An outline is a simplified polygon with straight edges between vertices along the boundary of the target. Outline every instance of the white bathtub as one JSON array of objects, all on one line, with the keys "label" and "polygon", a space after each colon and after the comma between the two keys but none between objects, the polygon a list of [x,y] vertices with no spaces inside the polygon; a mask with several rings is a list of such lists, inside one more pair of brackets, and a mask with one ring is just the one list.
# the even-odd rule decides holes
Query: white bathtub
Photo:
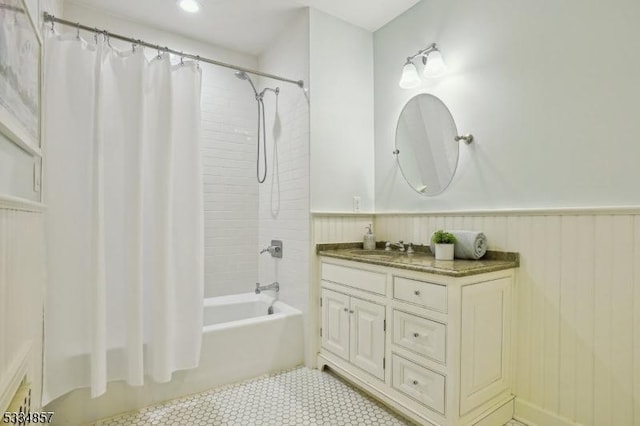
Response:
[{"label": "white bathtub", "polygon": [[300,311],[287,305],[280,301],[276,301],[273,306],[273,318],[261,318],[267,315],[268,308],[271,304],[274,298],[265,294],[245,293],[241,294],[210,298],[204,300],[203,333],[217,329],[216,326],[225,327],[235,327],[254,323],[279,318],[301,315]]},{"label": "white bathtub", "polygon": [[120,413],[135,410],[161,402],[244,380],[271,372],[295,367],[303,363],[303,328],[301,312],[281,302],[274,303],[274,314],[267,316],[267,310],[273,298],[265,294],[247,293],[243,294],[204,299],[203,334],[200,365],[194,369],[175,372],[170,383],[156,383],[147,379],[142,387],[131,387],[122,381],[110,382],[106,394],[93,400],[86,388],[73,391],[47,406],[55,412],[54,424],[85,424]]},{"label": "white bathtub", "polygon": [[267,316],[267,311],[274,298],[266,294],[245,293],[241,294],[205,299],[204,304],[202,349],[199,368],[188,372],[189,382],[198,382],[198,388],[210,388],[243,380],[279,370],[291,368],[302,364],[304,355],[303,342],[303,323],[301,311],[279,301],[273,303],[274,313]]}]

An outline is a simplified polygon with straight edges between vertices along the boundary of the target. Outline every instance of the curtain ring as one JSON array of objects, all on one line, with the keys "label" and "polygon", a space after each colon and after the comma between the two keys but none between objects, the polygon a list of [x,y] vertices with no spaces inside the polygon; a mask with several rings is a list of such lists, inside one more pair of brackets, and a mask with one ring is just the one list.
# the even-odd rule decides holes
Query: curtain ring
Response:
[{"label": "curtain ring", "polygon": [[161,50],[159,45],[156,46],[157,50],[157,58],[158,60],[162,59],[162,55]]},{"label": "curtain ring", "polygon": [[182,51],[181,52],[180,61],[180,65],[183,66],[184,66],[184,55]]},{"label": "curtain ring", "polygon": [[196,68],[199,69],[200,69],[200,57],[198,54],[196,57]]},{"label": "curtain ring", "polygon": [[105,40],[107,44],[111,49],[112,47],[110,43],[110,35],[108,31],[106,30],[105,30],[102,32]]},{"label": "curtain ring", "polygon": [[76,37],[79,41],[80,39],[80,24],[78,21],[76,24]]}]

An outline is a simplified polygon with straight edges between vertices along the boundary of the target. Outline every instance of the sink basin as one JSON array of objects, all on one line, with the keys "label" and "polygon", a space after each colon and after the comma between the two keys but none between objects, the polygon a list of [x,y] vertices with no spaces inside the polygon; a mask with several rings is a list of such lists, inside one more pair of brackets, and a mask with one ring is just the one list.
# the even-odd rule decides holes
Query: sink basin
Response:
[{"label": "sink basin", "polygon": [[407,253],[405,252],[393,251],[375,250],[374,250],[355,249],[351,251],[351,254],[357,255],[372,256],[370,255],[383,256],[390,256],[390,257],[403,255]]}]

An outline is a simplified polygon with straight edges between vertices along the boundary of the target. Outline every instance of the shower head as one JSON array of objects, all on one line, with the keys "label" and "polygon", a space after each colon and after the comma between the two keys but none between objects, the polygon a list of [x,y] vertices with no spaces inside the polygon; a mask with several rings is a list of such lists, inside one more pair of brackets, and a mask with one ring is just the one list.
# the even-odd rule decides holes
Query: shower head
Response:
[{"label": "shower head", "polygon": [[243,71],[238,71],[234,73],[236,77],[242,80],[247,80],[250,84],[253,90],[257,100],[258,96],[258,93],[256,87],[247,73]]}]

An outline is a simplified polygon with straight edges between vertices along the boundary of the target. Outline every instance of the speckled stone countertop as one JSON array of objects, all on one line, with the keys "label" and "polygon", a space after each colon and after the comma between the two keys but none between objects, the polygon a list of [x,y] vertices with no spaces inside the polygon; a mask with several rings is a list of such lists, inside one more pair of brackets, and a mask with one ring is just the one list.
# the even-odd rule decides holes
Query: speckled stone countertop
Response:
[{"label": "speckled stone countertop", "polygon": [[333,244],[316,244],[317,255],[347,260],[372,264],[454,277],[462,277],[514,268],[519,266],[519,254],[511,252],[488,251],[481,260],[468,260],[456,259],[452,261],[445,261],[435,260],[428,246],[414,246],[415,253],[410,255],[396,250],[389,252],[385,252],[382,243],[377,244],[376,250],[363,250],[362,243],[337,243]]}]

